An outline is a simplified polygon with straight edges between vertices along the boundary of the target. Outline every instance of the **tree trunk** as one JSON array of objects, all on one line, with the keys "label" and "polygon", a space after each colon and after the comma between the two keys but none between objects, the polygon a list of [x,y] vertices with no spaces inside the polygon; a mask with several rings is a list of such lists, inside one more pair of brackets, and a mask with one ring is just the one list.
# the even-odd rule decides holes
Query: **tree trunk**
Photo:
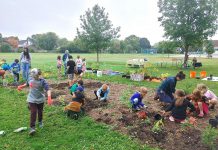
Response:
[{"label": "tree trunk", "polygon": [[188,64],[187,65],[188,57],[189,56],[188,53],[189,46],[185,46],[185,54],[184,58],[183,67],[185,68],[189,67],[187,66]]},{"label": "tree trunk", "polygon": [[97,63],[99,63],[99,49],[97,49]]}]

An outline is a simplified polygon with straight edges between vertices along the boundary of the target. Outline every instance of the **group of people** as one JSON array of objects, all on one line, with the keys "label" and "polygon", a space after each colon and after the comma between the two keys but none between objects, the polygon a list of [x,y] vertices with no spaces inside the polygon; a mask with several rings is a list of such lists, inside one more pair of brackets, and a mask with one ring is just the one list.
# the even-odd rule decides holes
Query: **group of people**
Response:
[{"label": "group of people", "polygon": [[[60,79],[61,75],[61,70],[62,66],[64,66],[64,72],[65,76],[68,76],[69,82],[69,83],[72,82],[73,78],[74,78],[74,74],[78,76],[78,75],[82,76],[85,73],[86,69],[86,60],[85,58],[81,59],[79,55],[77,57],[74,62],[72,55],[70,55],[68,50],[67,49],[62,57],[62,61],[61,62],[61,58],[60,54],[57,58],[57,62],[58,76]],[[63,64],[62,63],[63,60]]]},{"label": "group of people", "polygon": [[[43,123],[43,110],[46,97],[45,96],[44,91],[46,91],[47,95],[47,103],[50,105],[52,101],[51,96],[51,91],[47,82],[42,76],[42,72],[40,69],[34,68],[32,69],[31,69],[28,75],[28,79],[27,79],[25,84],[19,85],[17,88],[18,91],[20,91],[25,87],[29,87],[29,92],[27,97],[28,107],[30,111],[30,129],[29,133],[30,135],[34,135],[36,131],[36,125],[37,115],[38,117],[38,124],[39,128],[42,128],[44,124]],[[84,90],[85,89],[83,84],[82,75],[85,70],[85,59],[81,60],[79,56],[77,56],[77,58],[74,62],[71,55],[67,55],[70,53],[66,51],[62,59],[65,63],[66,61],[66,68],[65,72],[67,76],[68,74],[69,84],[69,92],[72,96],[72,100],[64,109],[68,116],[75,118],[73,119],[78,119],[79,114],[83,112],[84,112],[83,106],[84,106],[85,97]],[[93,91],[93,95],[95,95],[95,97],[101,101],[107,101],[108,97],[109,90],[109,86],[105,84],[103,84],[97,91]],[[57,68],[60,69],[62,65],[60,61],[60,56],[58,56],[57,64]],[[67,61],[65,60],[68,59]]]},{"label": "group of people", "polygon": [[[203,117],[209,113],[209,109],[214,109],[216,104],[218,100],[216,95],[204,84],[198,84],[195,90],[193,90],[192,94],[188,95],[183,90],[179,89],[176,90],[176,86],[177,82],[185,79],[185,74],[181,71],[174,77],[169,77],[165,79],[157,89],[154,99],[158,100],[166,106],[163,112],[163,115],[169,115],[170,121],[174,121],[182,123],[185,122],[187,115],[193,114],[193,112],[196,112],[198,117]],[[36,119],[38,114],[38,125],[41,129],[43,126],[43,110],[45,99],[44,91],[48,92],[47,93],[48,104],[51,104],[51,92],[48,84],[46,80],[42,77],[42,73],[40,69],[34,68],[29,71],[31,64],[31,58],[27,48],[21,53],[20,62],[22,63],[23,73],[23,78],[26,79],[26,83],[17,87],[19,91],[28,86],[30,89],[27,97],[28,107],[30,111],[30,130],[29,134],[32,135],[36,132]],[[82,75],[86,69],[86,64],[85,59],[81,59],[79,55],[75,61],[74,61],[72,57],[66,49],[61,61],[61,56],[57,56],[57,68],[59,69],[59,73],[61,73],[62,60],[66,76],[68,74],[69,92],[72,96],[72,100],[64,109],[68,116],[78,119],[79,113],[84,113],[85,94],[85,89],[84,84],[82,79]],[[143,103],[143,99],[149,91],[146,87],[141,87],[139,91],[135,92],[130,98],[130,102],[132,106],[132,111],[138,111],[142,109],[148,107]],[[108,101],[108,96],[110,92],[109,84],[104,84],[97,90],[93,91],[93,96],[100,101],[104,102]],[[11,69],[17,82],[19,79],[19,72],[21,67],[19,65],[19,60],[17,58],[11,66],[7,65],[5,59],[1,65],[3,70],[9,70]]]},{"label": "group of people", "polygon": [[[14,84],[17,85],[18,85],[20,78],[20,72],[22,72],[22,77],[24,81],[27,81],[29,77],[29,73],[31,68],[31,56],[27,47],[26,46],[21,54],[19,59],[15,59],[13,63],[12,64],[6,63],[8,62],[4,59],[3,58],[0,62],[0,78],[1,76],[3,80],[7,74],[7,72],[13,74],[14,80]],[[69,82],[69,83],[72,81],[73,77],[74,74],[78,76],[78,75],[82,76],[85,72],[86,68],[86,60],[84,57],[82,60],[78,54],[77,59],[74,61],[72,56],[70,55],[68,50],[67,49],[62,57],[62,59],[60,55],[57,57],[57,65],[58,75],[58,79],[60,79],[62,75],[62,65],[64,68],[64,75],[67,76],[68,76]]]},{"label": "group of people", "polygon": [[158,100],[163,103],[164,106],[166,106],[164,111],[163,112],[164,115],[169,115],[170,117],[169,116],[170,121],[174,121],[184,123],[186,120],[187,115],[196,115],[199,117],[203,117],[208,114],[210,109],[214,109],[216,104],[217,104],[218,100],[217,96],[210,90],[208,88],[205,84],[198,84],[196,88],[193,90],[192,94],[186,95],[186,93],[181,89],[177,89],[176,91],[176,87],[177,81],[181,81],[181,80],[185,79],[185,74],[181,71],[174,77],[169,77],[165,80],[162,83],[157,90],[156,94],[154,98],[156,100]]},{"label": "group of people", "polygon": [[[20,56],[20,59],[15,59],[13,63],[11,65],[4,59],[1,60],[0,65],[0,75],[2,78],[4,80],[7,73],[7,72],[13,74],[14,80],[14,84],[17,86],[20,78],[20,71],[22,71],[22,75],[24,80],[27,81],[28,79],[29,74],[29,70],[31,67],[31,56],[29,52],[29,50],[26,46]],[[6,82],[6,81],[3,81],[3,85]]]}]

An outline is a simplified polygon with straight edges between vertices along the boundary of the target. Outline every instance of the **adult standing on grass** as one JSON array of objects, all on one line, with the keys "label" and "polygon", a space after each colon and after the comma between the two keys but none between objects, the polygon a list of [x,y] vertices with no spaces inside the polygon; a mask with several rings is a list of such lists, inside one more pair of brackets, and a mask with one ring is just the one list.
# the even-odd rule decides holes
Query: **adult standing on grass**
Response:
[{"label": "adult standing on grass", "polygon": [[23,79],[27,81],[28,79],[29,74],[29,70],[31,67],[31,57],[30,55],[29,50],[26,46],[20,56],[20,60],[22,68],[22,75]]},{"label": "adult standing on grass", "polygon": [[156,94],[154,98],[155,100],[159,99],[161,102],[168,103],[172,103],[176,100],[174,100],[174,95],[176,88],[175,90],[177,82],[177,81],[181,81],[181,80],[185,79],[185,73],[184,75],[183,71],[181,71],[174,77],[169,77],[163,81],[157,90]]},{"label": "adult standing on grass", "polygon": [[64,71],[66,77],[67,74],[67,63],[69,59],[69,52],[70,51],[66,50],[63,56],[62,55],[62,59],[64,64]]}]

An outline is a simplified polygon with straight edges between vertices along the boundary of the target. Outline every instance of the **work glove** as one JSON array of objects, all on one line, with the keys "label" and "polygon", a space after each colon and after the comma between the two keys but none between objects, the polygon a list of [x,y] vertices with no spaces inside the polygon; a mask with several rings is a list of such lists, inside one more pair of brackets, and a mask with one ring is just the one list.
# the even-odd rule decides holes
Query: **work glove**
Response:
[{"label": "work glove", "polygon": [[100,98],[100,102],[101,101],[105,100],[105,98]]},{"label": "work glove", "polygon": [[17,90],[20,91],[26,86],[25,84],[23,85],[21,85],[17,87]]},{"label": "work glove", "polygon": [[47,101],[48,105],[52,105],[53,101],[52,102],[51,96],[48,96],[48,97]]}]

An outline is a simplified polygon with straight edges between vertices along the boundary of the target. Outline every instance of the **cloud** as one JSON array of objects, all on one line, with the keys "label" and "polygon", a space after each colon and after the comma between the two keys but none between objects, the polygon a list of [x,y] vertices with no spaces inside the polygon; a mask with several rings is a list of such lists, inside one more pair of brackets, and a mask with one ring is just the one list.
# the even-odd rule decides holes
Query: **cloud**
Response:
[{"label": "cloud", "polygon": [[[109,12],[109,18],[112,22],[115,27],[120,26],[121,28],[120,34],[122,39],[134,33],[136,36],[148,38],[152,44],[153,44],[164,39],[162,34],[164,34],[163,29],[157,19],[159,15],[158,13],[157,0],[139,0],[135,1],[131,0],[63,0],[65,1],[55,0],[1,0],[0,3],[0,32],[5,36],[17,36],[21,39],[24,39],[29,36],[33,34],[49,32],[53,32],[57,33],[61,37],[65,37],[71,40],[76,36],[76,28],[80,27],[80,15],[83,15],[88,8],[92,8],[96,4],[105,8],[105,12]],[[218,39],[218,35],[216,34],[215,38]]]}]

